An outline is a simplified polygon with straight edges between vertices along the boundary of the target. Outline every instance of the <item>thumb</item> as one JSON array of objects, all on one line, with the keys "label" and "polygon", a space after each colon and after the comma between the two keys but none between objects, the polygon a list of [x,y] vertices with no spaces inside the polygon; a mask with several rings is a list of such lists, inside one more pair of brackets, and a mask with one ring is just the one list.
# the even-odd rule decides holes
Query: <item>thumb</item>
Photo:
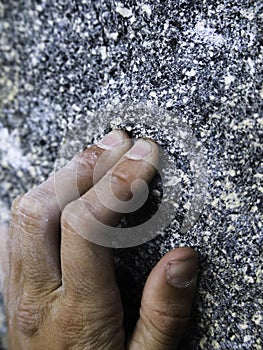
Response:
[{"label": "thumb", "polygon": [[178,248],[170,252],[163,257],[154,268],[148,278],[143,293],[140,312],[140,318],[138,321],[129,345],[129,350],[163,350],[176,349],[185,330],[189,321],[196,287],[198,266],[198,258],[197,254],[192,248]]}]

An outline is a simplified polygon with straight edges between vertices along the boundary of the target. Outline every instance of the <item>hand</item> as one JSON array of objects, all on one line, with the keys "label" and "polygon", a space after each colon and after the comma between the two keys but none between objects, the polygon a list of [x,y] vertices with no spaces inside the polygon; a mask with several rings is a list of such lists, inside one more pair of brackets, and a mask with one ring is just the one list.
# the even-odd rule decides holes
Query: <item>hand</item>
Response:
[{"label": "hand", "polygon": [[[95,193],[101,193],[114,204],[116,199],[107,189],[110,182],[115,196],[120,200],[127,201],[132,197],[131,184],[136,178],[142,179],[149,183],[154,175],[156,169],[144,159],[150,160],[155,165],[158,161],[158,146],[151,141],[139,140],[132,148],[132,143],[127,134],[121,131],[114,131],[106,136],[99,145],[93,145],[75,157],[66,167],[61,169],[39,186],[20,196],[13,202],[10,227],[7,234],[1,238],[1,260],[5,303],[8,325],[10,350],[41,350],[45,349],[58,350],[67,349],[82,350],[117,350],[126,348],[130,350],[161,350],[176,349],[189,320],[196,284],[198,265],[197,255],[191,248],[178,248],[168,253],[158,262],[147,279],[141,302],[140,317],[130,341],[125,340],[123,325],[123,311],[118,287],[115,280],[112,249],[94,244],[77,233],[84,230],[88,233],[93,229],[91,217],[94,217],[108,225],[117,225],[121,215],[103,206]],[[93,184],[93,169],[104,152],[108,152],[106,159],[100,167],[97,182]],[[76,182],[80,196],[73,189]]]}]

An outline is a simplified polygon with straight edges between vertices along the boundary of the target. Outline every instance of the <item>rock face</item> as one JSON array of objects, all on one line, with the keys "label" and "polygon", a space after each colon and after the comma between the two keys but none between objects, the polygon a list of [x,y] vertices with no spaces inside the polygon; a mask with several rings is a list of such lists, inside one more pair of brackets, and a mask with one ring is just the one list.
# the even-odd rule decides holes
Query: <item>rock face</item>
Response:
[{"label": "rock face", "polygon": [[[7,221],[10,204],[14,197],[44,180],[53,169],[64,135],[75,126],[88,122],[87,144],[110,128],[121,127],[135,136],[151,136],[169,156],[168,181],[174,194],[180,189],[181,201],[174,204],[174,215],[168,227],[150,242],[137,247],[116,250],[117,273],[128,315],[127,328],[131,330],[137,316],[141,290],[151,268],[164,253],[177,246],[189,245],[199,251],[201,266],[199,288],[189,332],[183,342],[182,349],[262,349],[262,309],[263,305],[262,284],[262,216],[260,212],[260,197],[262,193],[262,181],[260,132],[263,122],[261,113],[263,96],[262,73],[262,39],[260,35],[261,1],[253,1],[159,0],[115,2],[110,0],[100,1],[40,0],[35,2],[24,0],[0,2],[0,86],[0,165],[1,195],[0,199],[1,221]],[[178,124],[187,126],[188,133],[203,149],[202,158],[206,163],[204,205],[199,205],[200,213],[184,233],[180,229],[195,195],[195,171],[190,166],[198,163],[197,158],[190,159],[185,138],[175,139],[173,131]],[[151,111],[152,122],[135,121],[126,115],[129,108],[133,111]],[[162,190],[161,182],[156,180],[151,194],[160,197]],[[4,318],[0,315],[0,332],[5,333]]]}]

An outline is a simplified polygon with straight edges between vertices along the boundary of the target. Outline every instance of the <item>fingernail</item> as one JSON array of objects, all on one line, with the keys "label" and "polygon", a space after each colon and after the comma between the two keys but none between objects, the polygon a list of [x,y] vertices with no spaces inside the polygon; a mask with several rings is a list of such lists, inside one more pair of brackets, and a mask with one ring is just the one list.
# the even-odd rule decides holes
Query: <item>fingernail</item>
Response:
[{"label": "fingernail", "polygon": [[108,134],[101,140],[97,143],[97,146],[101,148],[110,150],[111,149],[114,147],[119,146],[122,142],[124,138],[123,137],[123,133],[117,130],[113,130]]},{"label": "fingernail", "polygon": [[152,150],[152,146],[151,143],[146,140],[140,139],[135,144],[129,151],[126,155],[128,158],[136,160],[139,160],[144,158],[150,154]]},{"label": "fingernail", "polygon": [[196,278],[198,271],[197,263],[196,260],[189,258],[190,259],[175,260],[171,260],[167,265],[167,282],[171,285],[178,288],[186,288],[192,284],[193,284]]}]

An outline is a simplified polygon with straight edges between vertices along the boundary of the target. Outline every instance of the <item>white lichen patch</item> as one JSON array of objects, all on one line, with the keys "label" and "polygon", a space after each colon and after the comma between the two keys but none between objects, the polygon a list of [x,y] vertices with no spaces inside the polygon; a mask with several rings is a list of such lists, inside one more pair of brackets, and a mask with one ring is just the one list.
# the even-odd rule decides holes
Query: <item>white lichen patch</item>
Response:
[{"label": "white lichen patch", "polygon": [[244,342],[246,343],[251,341],[251,336],[249,335],[245,335],[244,338]]},{"label": "white lichen patch", "polygon": [[251,284],[254,284],[255,282],[254,278],[251,276],[244,275],[244,282]]},{"label": "white lichen patch", "polygon": [[233,75],[229,74],[228,75],[224,77],[225,88],[228,89],[230,87],[231,83],[235,81],[235,77]]},{"label": "white lichen patch", "polygon": [[105,46],[101,46],[100,49],[101,56],[102,60],[104,60],[108,57],[107,52],[107,50]]},{"label": "white lichen patch", "polygon": [[236,192],[232,192],[230,193],[225,193],[221,195],[221,198],[224,202],[227,210],[228,209],[233,209],[239,207],[241,204]]},{"label": "white lichen patch", "polygon": [[241,323],[240,325],[239,323],[239,328],[242,328],[240,329],[245,330],[249,327],[247,323]]},{"label": "white lichen patch", "polygon": [[149,95],[154,98],[157,98],[157,95],[155,91],[151,91]]},{"label": "white lichen patch", "polygon": [[125,18],[128,18],[132,16],[132,11],[129,9],[125,7],[124,6],[121,2],[118,2],[116,6],[116,12],[118,13]]},{"label": "white lichen patch", "polygon": [[172,99],[169,99],[166,103],[166,107],[169,108],[173,106],[174,102]]},{"label": "white lichen patch", "polygon": [[152,12],[151,7],[148,5],[147,4],[143,4],[141,7],[143,12],[144,12],[149,16],[151,16]]},{"label": "white lichen patch", "polygon": [[187,71],[186,70],[185,75],[189,77],[194,77],[196,74],[196,70],[194,69],[189,70],[191,71]]},{"label": "white lichen patch", "polygon": [[255,64],[253,60],[249,57],[247,61],[248,67],[250,69],[248,69],[251,75],[253,76],[255,72]]},{"label": "white lichen patch", "polygon": [[19,169],[23,169],[27,168],[30,164],[26,156],[23,155],[22,150],[20,146],[20,140],[15,130],[12,132],[10,134],[7,128],[2,128],[0,123],[0,155],[1,165],[4,167],[11,167],[17,170]]},{"label": "white lichen patch", "polygon": [[220,347],[219,343],[215,340],[213,340],[212,343],[213,349],[220,349]]},{"label": "white lichen patch", "polygon": [[232,177],[234,177],[236,175],[236,171],[234,169],[230,169],[229,171],[229,175]]},{"label": "white lichen patch", "polygon": [[255,324],[260,326],[261,325],[263,321],[263,317],[262,314],[258,313],[258,314],[253,315],[252,320]]},{"label": "white lichen patch", "polygon": [[193,30],[194,38],[193,38],[195,42],[201,41],[208,45],[213,46],[222,46],[225,41],[224,37],[220,34],[217,33],[215,29],[208,26],[204,20],[202,20],[198,22]]},{"label": "white lichen patch", "polygon": [[251,9],[243,9],[241,8],[240,12],[242,15],[243,16],[251,21],[252,20],[253,20],[255,16],[255,12]]},{"label": "white lichen patch", "polygon": [[117,40],[119,33],[118,32],[114,32],[110,33],[106,32],[107,37],[110,39]]}]

